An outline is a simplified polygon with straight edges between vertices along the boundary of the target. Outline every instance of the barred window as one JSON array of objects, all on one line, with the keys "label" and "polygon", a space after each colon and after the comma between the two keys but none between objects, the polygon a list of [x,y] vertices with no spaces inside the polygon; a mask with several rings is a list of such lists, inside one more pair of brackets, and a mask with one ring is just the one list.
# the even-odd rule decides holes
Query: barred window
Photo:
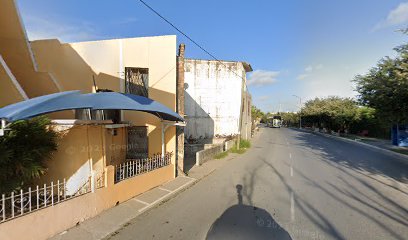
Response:
[{"label": "barred window", "polygon": [[125,70],[125,93],[128,93],[141,96],[148,97],[148,89],[149,79],[148,68],[144,68],[126,67]]}]

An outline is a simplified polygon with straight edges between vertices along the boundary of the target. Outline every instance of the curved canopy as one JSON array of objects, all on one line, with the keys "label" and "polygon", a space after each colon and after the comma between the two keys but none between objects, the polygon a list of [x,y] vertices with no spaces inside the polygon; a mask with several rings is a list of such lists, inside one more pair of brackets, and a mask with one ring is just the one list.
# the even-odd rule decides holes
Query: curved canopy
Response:
[{"label": "curved canopy", "polygon": [[26,119],[41,115],[65,110],[78,109],[105,110],[127,110],[140,111],[150,113],[164,120],[173,121],[185,121],[181,116],[164,105],[158,102],[148,98],[131,94],[127,94],[114,92],[105,92],[82,94],[78,91],[67,91],[38,97],[17,103],[9,105],[0,109],[0,119],[4,119],[10,122]]}]

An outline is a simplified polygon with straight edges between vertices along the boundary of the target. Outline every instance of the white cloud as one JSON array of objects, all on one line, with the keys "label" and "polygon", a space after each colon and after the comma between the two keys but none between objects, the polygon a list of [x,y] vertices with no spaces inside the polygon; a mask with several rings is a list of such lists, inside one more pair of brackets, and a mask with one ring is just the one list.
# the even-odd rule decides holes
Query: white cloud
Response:
[{"label": "white cloud", "polygon": [[92,24],[86,22],[72,23],[62,23],[55,20],[46,19],[41,17],[27,16],[24,21],[27,31],[28,36],[30,40],[46,39],[55,38],[59,39],[64,42],[69,42],[82,41],[93,40],[97,39],[106,38],[106,36],[103,37],[99,34],[97,32],[95,28]]},{"label": "white cloud", "polygon": [[302,80],[308,77],[310,75],[308,74],[301,74],[297,76],[298,81],[299,80]]},{"label": "white cloud", "polygon": [[309,66],[305,68],[305,72],[312,72],[313,70],[313,66],[309,65]]},{"label": "white cloud", "polygon": [[255,70],[251,75],[249,79],[248,80],[248,85],[257,86],[261,86],[270,85],[276,83],[277,79],[276,80],[277,77],[280,73],[276,71],[259,70]]},{"label": "white cloud", "polygon": [[323,64],[318,64],[316,65],[310,65],[305,68],[303,73],[298,75],[297,78],[298,80],[302,80],[307,78],[313,73],[319,70],[323,69]]},{"label": "white cloud", "polygon": [[376,30],[387,27],[394,26],[406,23],[408,23],[408,2],[404,2],[406,3],[401,3],[394,9],[390,11],[386,19],[385,19],[377,24],[374,28],[374,30]]}]

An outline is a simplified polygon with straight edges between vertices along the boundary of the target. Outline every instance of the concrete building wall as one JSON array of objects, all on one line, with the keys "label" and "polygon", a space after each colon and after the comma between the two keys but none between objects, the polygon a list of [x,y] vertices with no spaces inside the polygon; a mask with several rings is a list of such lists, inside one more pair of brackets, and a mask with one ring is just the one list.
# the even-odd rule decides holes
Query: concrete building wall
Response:
[{"label": "concrete building wall", "polygon": [[[0,97],[0,106],[20,101],[25,98],[24,94],[29,98],[69,90],[80,90],[85,93],[92,91],[94,75],[99,88],[110,89],[114,91],[124,92],[124,73],[125,67],[140,67],[149,69],[149,97],[162,103],[176,112],[176,36],[166,36],[120,39],[72,43],[61,43],[55,39],[29,42],[20,16],[15,1],[11,0],[1,0],[0,15],[0,54],[4,63],[0,68],[0,77],[2,77]],[[129,121],[136,126],[148,126],[148,143],[149,155],[161,152],[161,125],[158,118],[150,114],[129,111],[123,113],[123,120]],[[166,132],[165,138],[167,151],[176,152],[176,127],[169,127]],[[51,118],[74,118],[74,111],[64,111],[58,113],[50,114]],[[21,86],[20,92],[17,85]]]},{"label": "concrete building wall", "polygon": [[[0,5],[0,54],[12,73],[26,93],[30,98],[47,94],[58,92],[58,89],[50,75],[44,72],[38,72],[37,66],[32,49],[28,40],[27,35],[17,8],[17,4],[12,0],[1,0]],[[1,94],[14,94],[2,90]]]},{"label": "concrete building wall", "polygon": [[79,124],[60,124],[51,126],[58,134],[58,149],[47,162],[47,166],[48,170],[46,174],[39,178],[34,185],[41,185],[60,180],[66,179],[67,185],[67,190],[70,195],[74,193],[87,181],[93,169],[99,173],[103,172],[105,167],[109,165],[115,166],[122,162],[125,158],[126,150],[126,127],[121,127],[116,129],[116,135],[111,135],[111,130],[105,127],[109,125]]},{"label": "concrete building wall", "polygon": [[246,78],[246,71],[242,62],[233,62],[223,61],[221,65],[218,61],[208,60],[185,59],[185,64],[185,111],[187,123],[185,130],[186,139],[195,139],[219,137],[234,136],[239,133],[241,105],[243,97],[242,92],[242,86],[245,86]]},{"label": "concrete building wall", "polygon": [[27,95],[26,94],[12,73],[3,59],[1,55],[0,56],[0,87],[1,91],[0,98],[0,107],[3,107],[7,105],[28,99]]},{"label": "concrete building wall", "polygon": [[[32,47],[40,70],[48,72],[55,78],[61,91],[74,90],[82,90],[82,92],[92,92],[94,75],[98,88],[124,92],[124,75],[125,67],[149,68],[149,97],[176,111],[176,36],[159,36],[157,37],[147,37],[71,43],[61,43],[57,40],[41,40],[32,42]],[[161,124],[158,118],[150,114],[138,112],[124,111],[123,120],[128,121],[135,126],[148,126],[148,142],[149,156],[161,152]],[[175,127],[169,127],[165,133],[166,151],[176,153],[176,132]],[[71,114],[69,118],[75,117]]]}]

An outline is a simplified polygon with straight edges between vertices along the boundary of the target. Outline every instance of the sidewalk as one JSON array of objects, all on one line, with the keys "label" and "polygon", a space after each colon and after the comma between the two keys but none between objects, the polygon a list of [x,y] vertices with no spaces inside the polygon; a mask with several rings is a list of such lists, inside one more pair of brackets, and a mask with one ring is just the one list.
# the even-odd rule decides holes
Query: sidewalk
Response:
[{"label": "sidewalk", "polygon": [[185,176],[180,176],[158,187],[152,189],[127,201],[105,211],[93,218],[87,220],[70,229],[59,234],[51,238],[53,240],[69,240],[73,239],[78,240],[86,240],[101,239],[113,233],[119,229],[129,221],[151,208],[172,197],[172,196],[194,184],[197,180],[197,179]]},{"label": "sidewalk", "polygon": [[[179,193],[195,184],[198,181],[204,178],[230,161],[240,156],[239,154],[229,154],[225,159],[210,160],[200,166],[193,166],[188,173],[188,176],[180,176],[162,185],[152,189],[127,201],[105,211],[93,218],[87,220],[70,229],[50,238],[52,240],[69,240],[73,239],[78,240],[95,240],[104,238],[110,235],[114,235],[116,231],[125,226],[132,219],[140,215],[144,212],[150,209],[158,206],[163,202],[170,199]],[[257,141],[262,130],[253,137],[251,141]]]},{"label": "sidewalk", "polygon": [[73,239],[78,240],[93,240],[102,239],[110,235],[114,235],[116,231],[125,226],[127,222],[143,213],[151,208],[157,207],[163,202],[170,199],[174,196],[193,185],[198,181],[209,175],[217,169],[224,165],[229,161],[237,157],[237,154],[231,154],[223,159],[211,160],[200,166],[195,166],[189,171],[188,176],[180,176],[162,185],[152,189],[127,201],[105,211],[93,218],[87,220],[70,229],[50,238],[52,240],[69,240]]},{"label": "sidewalk", "polygon": [[314,131],[310,129],[302,129],[294,128],[294,129],[314,134],[332,138],[351,143],[357,144],[361,146],[368,147],[374,150],[381,152],[385,154],[390,155],[407,164],[408,164],[408,155],[399,152],[408,152],[408,148],[404,147],[400,147],[392,145],[389,141],[378,139],[373,138],[357,137],[355,138],[345,137],[324,133]]}]

